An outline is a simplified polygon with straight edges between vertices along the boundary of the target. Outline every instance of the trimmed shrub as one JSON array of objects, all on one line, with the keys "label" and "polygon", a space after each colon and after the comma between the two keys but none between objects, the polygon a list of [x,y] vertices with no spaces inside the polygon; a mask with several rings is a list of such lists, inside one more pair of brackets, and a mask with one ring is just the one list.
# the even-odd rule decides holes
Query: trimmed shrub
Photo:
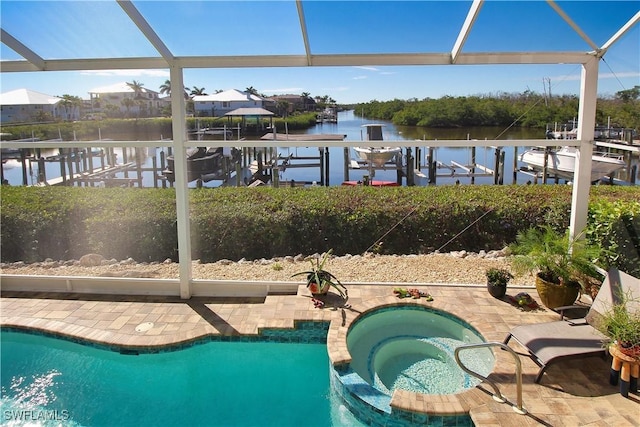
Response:
[{"label": "trimmed shrub", "polygon": [[586,232],[587,238],[591,241],[599,243],[605,251],[602,255],[602,264],[607,267],[616,267],[636,277],[640,277],[640,202],[622,201],[618,200],[612,201],[604,199],[596,201],[589,206],[589,225]]},{"label": "trimmed shrub", "polygon": [[[374,188],[370,187],[256,188],[205,188],[189,190],[192,257],[208,263],[222,259],[253,259],[321,252],[333,249],[335,254],[360,253],[371,250],[384,254],[403,254],[461,250],[473,251],[501,249],[515,240],[517,233],[532,226],[549,225],[559,231],[569,227],[572,187],[556,185],[514,186],[453,186]],[[131,257],[138,261],[160,261],[178,258],[175,198],[175,189],[36,187],[2,187],[0,229],[1,260],[33,262],[46,259],[76,259],[92,251],[108,258],[125,259]],[[632,272],[638,269],[638,225],[640,214],[640,187],[592,187],[589,217],[588,237],[612,250],[605,263]]]}]

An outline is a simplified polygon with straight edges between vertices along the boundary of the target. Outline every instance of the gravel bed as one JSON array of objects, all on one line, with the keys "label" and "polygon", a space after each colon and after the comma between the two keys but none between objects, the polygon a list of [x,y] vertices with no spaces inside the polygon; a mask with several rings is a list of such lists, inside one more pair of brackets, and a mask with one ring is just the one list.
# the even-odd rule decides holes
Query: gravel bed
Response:
[{"label": "gravel bed", "polygon": [[[325,269],[331,272],[343,282],[377,282],[480,284],[486,283],[485,270],[491,267],[503,268],[511,271],[508,254],[503,251],[497,251],[474,253],[460,252],[436,253],[421,255],[377,255],[373,254],[332,256],[325,265]],[[169,260],[161,263],[139,263],[132,259],[120,261],[108,260],[97,254],[87,254],[79,260],[58,261],[50,260],[29,264],[21,262],[0,264],[0,274],[119,277],[178,278],[179,274],[178,264]],[[303,276],[292,278],[293,274],[311,269],[310,258],[322,256],[316,254],[309,256],[301,255],[270,259],[230,261],[226,260],[210,263],[193,262],[193,279],[257,280],[278,281],[305,281]],[[528,275],[517,276],[509,283],[513,285],[533,285],[532,276]]]}]

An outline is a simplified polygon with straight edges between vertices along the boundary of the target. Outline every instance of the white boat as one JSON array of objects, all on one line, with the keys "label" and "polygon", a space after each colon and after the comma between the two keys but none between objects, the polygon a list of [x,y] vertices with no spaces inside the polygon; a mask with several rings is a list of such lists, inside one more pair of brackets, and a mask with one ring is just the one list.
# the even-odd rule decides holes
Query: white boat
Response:
[{"label": "white boat", "polygon": [[[401,152],[401,147],[372,147],[360,146],[353,148],[359,158],[368,162],[377,167],[383,167],[388,162]],[[383,140],[382,130],[383,124],[367,124],[362,126],[362,127],[366,129],[366,137],[365,141],[379,141]]]},{"label": "white boat", "polygon": [[[551,150],[545,153],[545,148],[537,148],[526,151],[520,155],[520,161],[525,162],[532,170],[541,171],[544,167],[546,154],[547,158],[547,173],[568,180],[573,180],[575,168],[577,148],[573,147],[569,147],[565,146],[557,150]],[[608,153],[594,152],[592,158],[591,182],[597,181],[626,166],[622,156],[614,155]]]},{"label": "white boat", "polygon": [[360,159],[364,160],[368,162],[372,162],[374,166],[381,167],[394,158],[398,154],[400,153],[401,149],[400,147],[354,147],[354,150]]},{"label": "white boat", "polygon": [[546,139],[553,139],[560,140],[562,139],[573,140],[577,139],[577,128],[573,128],[569,130],[546,130]]},{"label": "white boat", "polygon": [[[637,132],[635,129],[616,126],[611,126],[610,119],[606,125],[596,125],[594,129],[594,139],[599,141],[620,140],[628,144],[632,141],[637,138]],[[552,130],[548,125],[546,132],[546,139],[562,139],[573,140],[577,139],[577,120],[574,119],[565,124],[559,125],[555,123]]]}]

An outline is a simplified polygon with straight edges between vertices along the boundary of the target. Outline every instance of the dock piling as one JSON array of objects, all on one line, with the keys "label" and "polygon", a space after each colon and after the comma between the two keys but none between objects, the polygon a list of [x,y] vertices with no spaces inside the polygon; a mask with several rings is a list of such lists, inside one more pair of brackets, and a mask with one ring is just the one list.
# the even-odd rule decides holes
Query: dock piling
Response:
[{"label": "dock piling", "polygon": [[517,184],[518,163],[518,147],[514,147],[513,166],[513,178],[512,182],[513,184]]},{"label": "dock piling", "polygon": [[37,182],[40,183],[46,182],[46,180],[45,159],[42,157],[38,157],[37,161],[38,163],[38,178]]},{"label": "dock piling", "polygon": [[494,185],[495,185],[499,184],[500,156],[500,149],[496,147],[494,151]]},{"label": "dock piling", "polygon": [[470,168],[471,179],[470,181],[472,185],[475,184],[475,176],[476,156],[476,147],[472,145],[471,150],[471,170]]},{"label": "dock piling", "polygon": [[22,171],[23,185],[26,186],[28,185],[28,177],[26,163],[26,153],[25,149],[20,149],[20,156],[22,168]]},{"label": "dock piling", "polygon": [[435,160],[434,162],[434,149],[431,147],[428,148],[428,153],[427,162],[429,166],[428,173],[428,184],[431,185],[436,185],[436,176],[437,164]]},{"label": "dock piling", "polygon": [[414,157],[412,156],[412,152],[411,148],[407,148],[406,161],[406,185],[409,186],[414,186],[415,184],[414,177],[415,179],[414,170]]}]

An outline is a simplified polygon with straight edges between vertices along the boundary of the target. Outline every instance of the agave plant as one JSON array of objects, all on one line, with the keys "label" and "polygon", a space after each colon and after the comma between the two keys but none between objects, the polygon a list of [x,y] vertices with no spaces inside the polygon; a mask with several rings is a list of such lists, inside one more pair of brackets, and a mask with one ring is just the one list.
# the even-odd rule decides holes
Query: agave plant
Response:
[{"label": "agave plant", "polygon": [[331,273],[325,270],[324,267],[332,252],[332,250],[328,250],[323,256],[321,260],[318,258],[312,258],[310,261],[312,266],[311,270],[299,272],[292,275],[291,277],[306,275],[307,283],[307,287],[311,292],[313,294],[318,294],[325,293],[331,287],[335,288],[343,299],[346,297],[348,293],[346,287]]}]

